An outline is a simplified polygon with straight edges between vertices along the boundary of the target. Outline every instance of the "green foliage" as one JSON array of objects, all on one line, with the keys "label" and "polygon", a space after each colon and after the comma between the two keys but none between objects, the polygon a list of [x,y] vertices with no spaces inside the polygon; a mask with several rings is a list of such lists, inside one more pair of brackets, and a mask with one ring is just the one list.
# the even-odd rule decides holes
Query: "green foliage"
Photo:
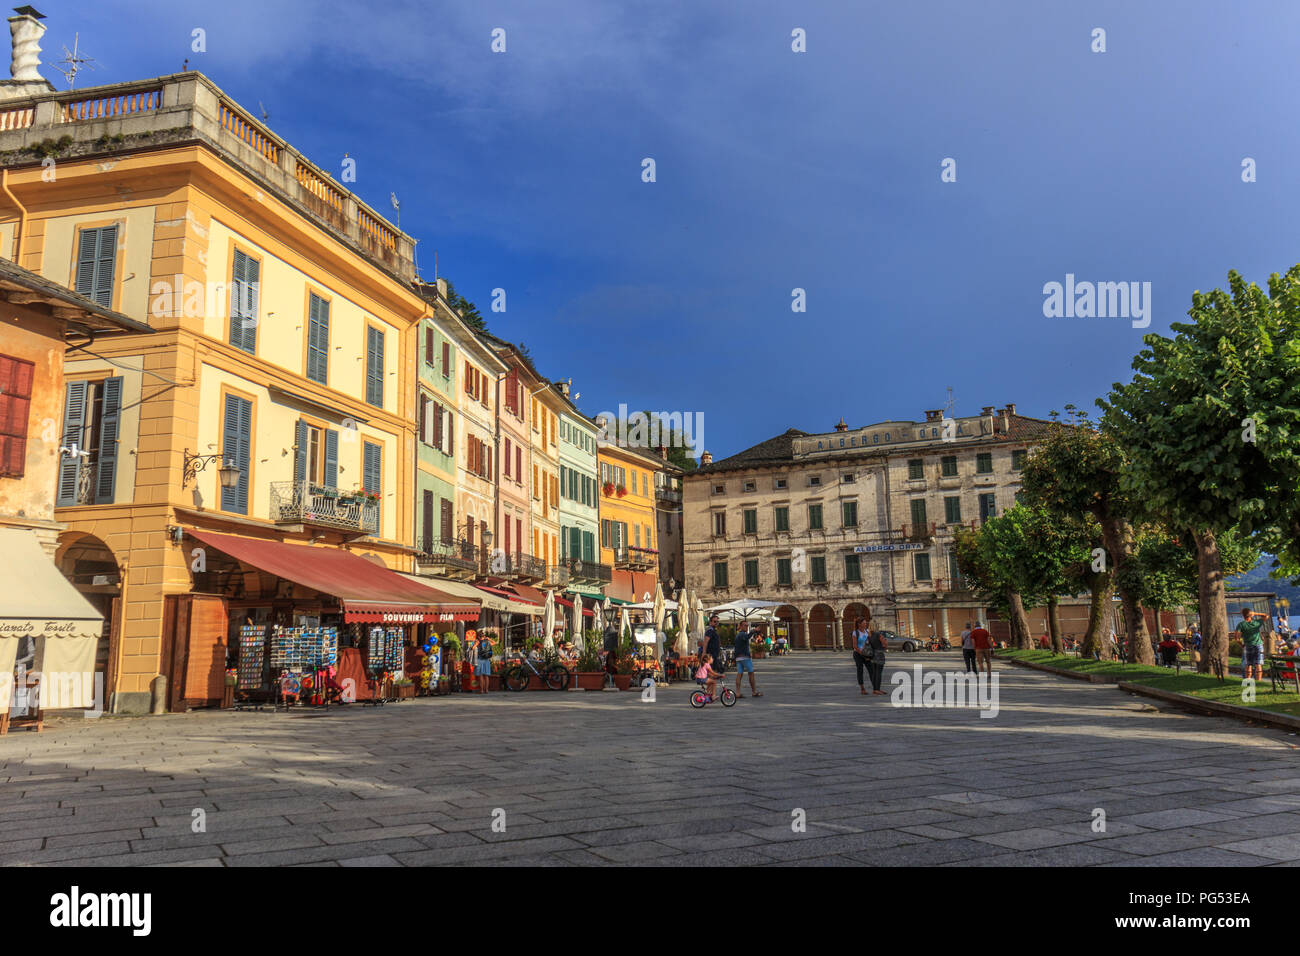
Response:
[{"label": "green foliage", "polygon": [[488,330],[486,322],[474,303],[460,295],[456,292],[453,284],[448,279],[447,286],[447,301],[453,310],[461,315],[462,320],[470,328],[479,332],[487,332]]},{"label": "green foliage", "polygon": [[576,666],[576,671],[589,673],[601,670],[600,654],[602,649],[599,634],[594,631],[589,631],[582,650],[578,655]]},{"label": "green foliage", "polygon": [[[1114,437],[1093,427],[1085,412],[1067,404],[1067,422],[1055,421],[1047,435],[1027,458],[1021,476],[1025,503],[1042,505],[1062,518],[1075,518],[1090,514],[1099,521],[1128,515],[1130,504],[1123,491],[1121,477],[1125,464],[1125,453]],[[1058,413],[1052,412],[1052,419],[1060,419]]]},{"label": "green foliage", "polygon": [[999,516],[989,519],[977,530],[963,529],[956,534],[955,548],[959,567],[968,582],[985,602],[1003,613],[1009,610],[1008,600],[1010,593],[1019,593],[1027,608],[1043,605],[1051,595],[1079,591],[1090,559],[1090,544],[1096,533],[1096,528],[1081,520],[1061,519],[1046,508],[1015,505]]},{"label": "green foliage", "polygon": [[1300,306],[1300,264],[1283,276],[1270,276],[1268,293],[1230,271],[1228,291],[1195,292],[1189,316],[1195,321],[1172,323],[1173,338],[1149,333],[1132,365],[1137,375],[1127,384],[1115,383],[1107,399],[1098,401],[1106,428],[1119,438],[1133,464],[1123,475],[1127,491],[1170,527],[1223,532],[1234,528],[1247,535],[1258,531],[1282,553],[1300,561],[1300,471]]},{"label": "green foliage", "polygon": [[[1131,593],[1140,604],[1151,609],[1167,609],[1179,606],[1196,606],[1198,599],[1197,577],[1198,567],[1194,542],[1188,534],[1173,536],[1163,529],[1148,526],[1138,531],[1135,554],[1117,572],[1117,582]],[[1218,542],[1225,576],[1243,573],[1253,567],[1259,561],[1259,552],[1248,539],[1231,530],[1219,536]]]}]

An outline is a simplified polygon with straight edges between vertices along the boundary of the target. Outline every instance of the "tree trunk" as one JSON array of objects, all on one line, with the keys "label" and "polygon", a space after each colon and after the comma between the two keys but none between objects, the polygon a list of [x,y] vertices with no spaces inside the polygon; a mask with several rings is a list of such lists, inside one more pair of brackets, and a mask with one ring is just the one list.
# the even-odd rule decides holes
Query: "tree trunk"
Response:
[{"label": "tree trunk", "polygon": [[1109,637],[1110,607],[1113,589],[1111,573],[1094,573],[1089,580],[1091,593],[1088,626],[1083,639],[1082,655],[1086,657],[1097,656],[1107,657],[1109,653]]},{"label": "tree trunk", "polygon": [[1055,595],[1049,595],[1048,600],[1048,620],[1052,651],[1055,656],[1064,653],[1061,631],[1059,608],[1059,598]]},{"label": "tree trunk", "polygon": [[1211,530],[1193,531],[1197,553],[1199,605],[1201,618],[1202,646],[1201,661],[1198,669],[1202,672],[1209,672],[1213,662],[1218,661],[1223,673],[1227,673],[1228,659],[1228,627],[1222,562],[1216,539]]},{"label": "tree trunk", "polygon": [[1010,591],[1008,597],[1013,647],[1024,650],[1030,647],[1030,632],[1022,598],[1018,592]]},{"label": "tree trunk", "polygon": [[[1135,599],[1123,588],[1117,588],[1121,602],[1127,633],[1127,660],[1131,663],[1154,664],[1154,655],[1142,610]],[[1128,521],[1118,518],[1106,518],[1101,520],[1103,540],[1114,567],[1116,580],[1120,578],[1119,572],[1131,557],[1135,549],[1134,537],[1132,528]],[[1157,633],[1159,628],[1157,619]]]}]

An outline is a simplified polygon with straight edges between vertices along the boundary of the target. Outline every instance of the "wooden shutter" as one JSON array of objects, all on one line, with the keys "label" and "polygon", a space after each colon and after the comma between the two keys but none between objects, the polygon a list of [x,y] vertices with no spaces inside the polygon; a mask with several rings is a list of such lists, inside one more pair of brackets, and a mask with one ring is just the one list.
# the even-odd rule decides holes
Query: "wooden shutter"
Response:
[{"label": "wooden shutter", "polygon": [[95,504],[113,504],[115,487],[115,476],[118,454],[121,400],[123,381],[122,377],[113,377],[104,381],[99,442],[95,497]]},{"label": "wooden shutter", "polygon": [[230,337],[231,344],[251,354],[256,353],[256,326],[259,307],[260,263],[239,250],[235,250],[232,274]]},{"label": "wooden shutter", "polygon": [[450,378],[450,343],[443,341],[442,348],[442,373],[444,378]]},{"label": "wooden shutter", "polygon": [[433,327],[425,327],[425,363],[431,366],[434,364],[434,349],[435,339]]},{"label": "wooden shutter", "polygon": [[338,447],[339,433],[335,430],[330,429],[325,431],[324,438],[325,447],[324,454],[323,483],[329,487],[337,487],[338,461]]},{"label": "wooden shutter", "polygon": [[443,540],[448,542],[454,540],[454,523],[452,503],[449,499],[440,499],[441,513],[441,535]]},{"label": "wooden shutter", "polygon": [[381,462],[382,448],[377,444],[365,442],[364,447],[363,474],[363,486],[366,490],[376,494],[382,494],[381,469]]},{"label": "wooden shutter", "polygon": [[328,376],[329,323],[329,303],[312,292],[309,302],[308,366],[307,377],[323,384],[327,384]]},{"label": "wooden shutter", "polygon": [[432,425],[431,444],[440,451],[443,449],[443,408],[440,403],[434,402],[430,402],[430,410],[432,417]]},{"label": "wooden shutter", "polygon": [[34,363],[7,356],[0,356],[0,477],[20,478],[24,475],[28,426],[34,374]]},{"label": "wooden shutter", "polygon": [[384,401],[384,355],[385,335],[382,330],[371,327],[367,327],[366,382],[366,402],[382,408]]},{"label": "wooden shutter", "polygon": [[452,411],[449,408],[445,410],[446,419],[445,424],[445,441],[443,450],[448,456],[453,456],[455,447],[454,436],[454,419]]},{"label": "wooden shutter", "polygon": [[305,420],[300,419],[296,422],[295,431],[294,479],[298,481],[305,480],[307,473],[308,427]]},{"label": "wooden shutter", "polygon": [[[84,426],[89,382],[75,381],[66,383],[62,446],[70,449],[75,446],[80,451],[79,443]],[[75,505],[83,460],[80,455],[61,454],[59,469],[57,505]]]},{"label": "wooden shutter", "polygon": [[508,555],[511,551],[511,528],[510,521],[507,519],[504,523],[504,550]]},{"label": "wooden shutter", "polygon": [[225,400],[222,451],[223,458],[232,459],[241,472],[238,484],[233,488],[221,488],[221,510],[247,515],[248,511],[248,485],[251,443],[251,403],[247,400],[234,395],[227,395]]},{"label": "wooden shutter", "polygon": [[77,292],[90,298],[105,307],[111,307],[117,242],[118,227],[113,226],[82,230],[79,239],[77,268],[75,278]]},{"label": "wooden shutter", "polygon": [[423,522],[421,539],[423,549],[426,553],[432,550],[433,540],[434,506],[434,496],[431,490],[423,490]]},{"label": "wooden shutter", "polygon": [[419,440],[424,443],[429,444],[429,439],[427,428],[427,409],[428,399],[422,395],[419,397],[418,416],[417,423]]},{"label": "wooden shutter", "polygon": [[524,474],[522,464],[522,447],[516,445],[515,454],[515,473],[519,481],[523,482]]},{"label": "wooden shutter", "polygon": [[467,359],[465,363],[464,384],[464,391],[469,394],[472,394],[472,367]]},{"label": "wooden shutter", "polygon": [[486,466],[484,472],[484,476],[489,479],[493,478],[492,457],[492,447],[489,445],[485,445],[486,455]]}]

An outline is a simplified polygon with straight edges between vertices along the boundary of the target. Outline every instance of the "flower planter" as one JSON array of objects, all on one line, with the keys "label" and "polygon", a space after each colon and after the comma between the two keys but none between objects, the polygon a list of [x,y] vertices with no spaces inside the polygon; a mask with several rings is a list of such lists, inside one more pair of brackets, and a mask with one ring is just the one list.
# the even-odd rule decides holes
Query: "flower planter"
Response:
[{"label": "flower planter", "polygon": [[634,676],[629,674],[615,674],[615,683],[619,691],[628,691]]},{"label": "flower planter", "polygon": [[576,687],[582,690],[599,690],[604,686],[606,674],[602,671],[595,671],[593,672],[580,672],[575,675]]},{"label": "flower planter", "polygon": [[414,684],[408,685],[393,685],[393,696],[398,699],[413,699],[416,695],[416,688]]}]

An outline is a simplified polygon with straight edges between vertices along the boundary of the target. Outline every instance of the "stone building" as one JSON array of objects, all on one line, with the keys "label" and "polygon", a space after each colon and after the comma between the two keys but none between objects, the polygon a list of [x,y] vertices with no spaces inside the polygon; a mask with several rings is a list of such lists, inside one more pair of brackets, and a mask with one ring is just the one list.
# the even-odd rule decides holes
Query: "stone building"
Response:
[{"label": "stone building", "polygon": [[[893,420],[851,429],[841,420],[832,431],[818,434],[792,429],[716,463],[706,451],[699,469],[684,476],[684,556],[687,586],[698,589],[706,606],[745,597],[782,601],[775,625],[800,647],[842,648],[857,616],[868,616],[885,629],[924,638],[934,634],[955,638],[969,618],[988,614],[962,581],[953,553],[954,532],[998,514],[1016,502],[1025,455],[1052,423],[1016,414],[1015,404],[999,409],[984,407],[979,415],[947,418],[941,410],[928,410],[922,422]],[[1081,632],[1087,614],[1082,602],[1064,602],[1061,609],[1065,632]],[[1036,635],[1043,626],[1041,611],[1029,619]]]}]

